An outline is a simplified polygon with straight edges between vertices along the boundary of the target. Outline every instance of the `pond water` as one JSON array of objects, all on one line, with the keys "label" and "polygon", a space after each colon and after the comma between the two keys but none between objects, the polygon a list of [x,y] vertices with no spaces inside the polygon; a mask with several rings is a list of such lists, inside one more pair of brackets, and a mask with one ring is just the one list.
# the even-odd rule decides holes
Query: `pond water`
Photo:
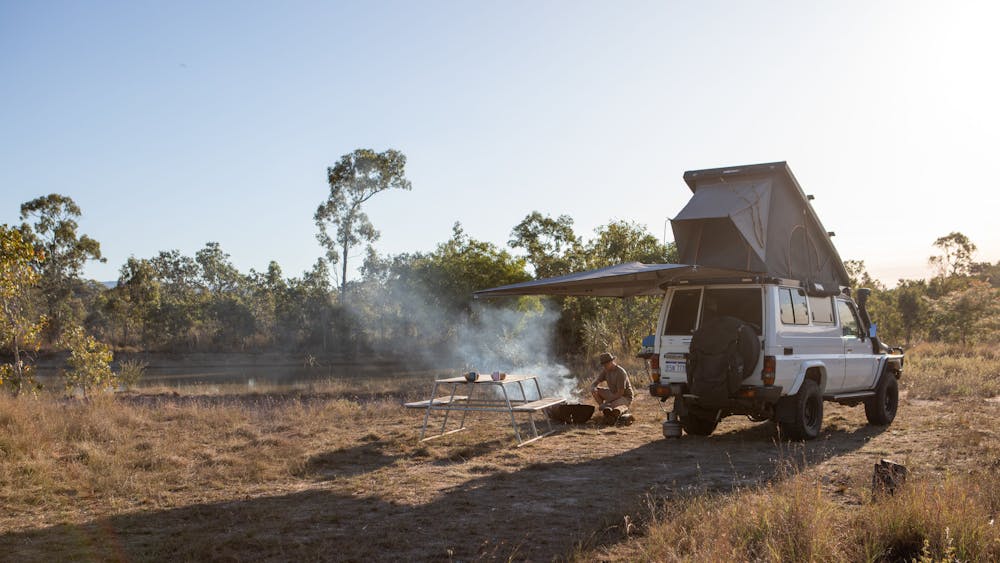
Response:
[{"label": "pond water", "polygon": [[[188,365],[169,364],[165,365],[150,364],[146,367],[145,374],[134,388],[141,389],[159,388],[174,389],[197,387],[226,387],[234,390],[264,388],[271,390],[306,388],[319,384],[340,383],[376,384],[381,387],[391,388],[396,383],[402,385],[422,381],[431,382],[436,377],[446,377],[458,374],[447,370],[430,370],[411,367],[397,363],[375,362],[371,363],[347,363],[325,366],[311,366],[271,364],[267,365],[242,364]],[[36,379],[47,388],[60,388],[63,384],[60,367],[39,366]]]},{"label": "pond water", "polygon": [[[429,392],[435,379],[461,376],[470,368],[463,366],[442,366],[432,369],[422,364],[412,364],[399,360],[374,359],[366,361],[311,361],[311,365],[303,365],[303,359],[283,355],[227,354],[190,354],[186,355],[152,355],[143,357],[147,364],[144,375],[133,388],[155,392],[172,391],[183,393],[239,393],[296,391],[341,393],[367,395]],[[578,393],[580,381],[593,379],[591,373],[573,374],[566,367],[557,366],[533,366],[517,372],[536,375],[544,396],[573,397]],[[51,357],[37,367],[37,379],[48,390],[61,393],[65,384],[60,374],[65,362]],[[634,374],[633,385],[641,384]],[[120,367],[116,362],[111,368],[117,371]]]}]

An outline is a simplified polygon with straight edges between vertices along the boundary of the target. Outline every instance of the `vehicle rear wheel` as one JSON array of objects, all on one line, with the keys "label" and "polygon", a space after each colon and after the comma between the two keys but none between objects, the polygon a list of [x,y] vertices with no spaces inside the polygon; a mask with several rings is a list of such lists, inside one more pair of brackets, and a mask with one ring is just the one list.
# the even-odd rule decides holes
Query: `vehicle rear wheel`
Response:
[{"label": "vehicle rear wheel", "polygon": [[877,387],[875,396],[868,399],[864,402],[866,418],[871,425],[888,425],[894,420],[898,407],[898,383],[894,373],[888,371],[883,374]]},{"label": "vehicle rear wheel", "polygon": [[815,438],[819,435],[822,424],[823,412],[823,399],[819,391],[819,387],[815,381],[807,379],[803,383],[796,395],[785,399],[793,402],[789,407],[792,415],[788,422],[780,422],[779,427],[782,433],[787,437],[794,440],[810,440]]},{"label": "vehicle rear wheel", "polygon": [[701,436],[710,436],[718,424],[716,413],[701,413],[697,414],[690,412],[686,415],[679,417],[682,426],[687,434]]}]

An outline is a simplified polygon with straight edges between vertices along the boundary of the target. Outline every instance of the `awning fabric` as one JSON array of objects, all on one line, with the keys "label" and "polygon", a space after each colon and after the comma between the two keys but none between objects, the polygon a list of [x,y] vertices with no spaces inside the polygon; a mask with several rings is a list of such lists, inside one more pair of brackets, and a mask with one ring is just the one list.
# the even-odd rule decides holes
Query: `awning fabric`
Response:
[{"label": "awning fabric", "polygon": [[746,273],[730,270],[695,266],[683,264],[646,264],[638,262],[633,262],[556,277],[525,282],[479,291],[473,294],[477,297],[485,297],[529,295],[582,296],[621,297],[661,294],[664,290],[661,286],[686,280],[740,277]]}]

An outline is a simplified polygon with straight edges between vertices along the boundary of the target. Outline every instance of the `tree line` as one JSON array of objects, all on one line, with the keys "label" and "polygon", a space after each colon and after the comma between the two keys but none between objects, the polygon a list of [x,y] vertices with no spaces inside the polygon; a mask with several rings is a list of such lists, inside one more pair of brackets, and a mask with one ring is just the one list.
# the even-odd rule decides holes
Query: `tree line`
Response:
[{"label": "tree line", "polygon": [[932,245],[936,253],[927,260],[933,276],[926,279],[900,279],[894,288],[887,288],[884,283],[871,277],[867,272],[863,261],[849,261],[845,263],[852,278],[852,287],[869,287],[874,289],[869,307],[884,341],[909,346],[922,341],[945,342],[964,345],[987,342],[996,342],[1000,337],[1000,263],[980,262],[975,261],[976,245],[962,232],[952,232],[935,240]]},{"label": "tree line", "polygon": [[[491,301],[472,300],[474,290],[627,262],[666,263],[677,261],[675,245],[661,242],[640,224],[615,219],[597,228],[588,239],[577,233],[570,216],[551,217],[534,211],[513,227],[506,248],[470,237],[457,222],[450,238],[429,251],[380,256],[372,246],[380,235],[364,212],[364,203],[383,191],[412,188],[405,176],[405,156],[394,149],[379,153],[364,148],[346,155],[326,171],[330,192],[313,217],[324,252],[310,270],[289,278],[273,260],[264,271],[241,272],[218,242],[208,242],[192,256],[168,249],[150,257],[130,257],[120,267],[118,280],[111,288],[81,276],[86,262],[103,259],[99,242],[78,231],[82,211],[70,197],[54,193],[22,204],[20,226],[0,225],[2,245],[0,280],[4,360],[0,382],[24,382],[35,354],[41,350],[69,350],[72,357],[106,358],[106,350],[182,352],[281,351],[318,357],[409,354],[418,349],[431,352],[452,345],[463,327],[482,322],[498,309],[535,313],[547,310],[554,319],[552,353],[562,356],[590,355],[608,348],[629,355],[655,327],[659,302],[654,296],[619,299],[526,297]],[[971,343],[1000,335],[1000,265],[974,261],[975,245],[959,232],[935,240],[936,255],[929,261],[936,274],[928,280],[902,280],[891,289],[868,275],[863,262],[847,261],[854,286],[875,288],[870,307],[884,341],[909,345],[924,340]],[[358,279],[349,280],[347,263],[352,248],[367,248]]]}]

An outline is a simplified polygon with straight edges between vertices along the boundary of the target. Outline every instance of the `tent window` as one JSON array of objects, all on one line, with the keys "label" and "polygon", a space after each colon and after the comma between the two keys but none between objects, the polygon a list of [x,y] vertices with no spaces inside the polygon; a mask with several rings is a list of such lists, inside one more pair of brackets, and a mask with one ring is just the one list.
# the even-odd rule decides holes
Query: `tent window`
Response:
[{"label": "tent window", "polygon": [[815,297],[809,296],[809,305],[813,323],[818,324],[826,324],[830,325],[835,324],[835,320],[833,312],[832,297]]},{"label": "tent window", "polygon": [[787,288],[779,288],[779,295],[780,315],[783,324],[808,325],[809,321],[807,298],[805,294],[801,289]]},{"label": "tent window", "polygon": [[665,324],[664,335],[691,335],[694,331],[696,325],[701,293],[701,289],[688,289],[684,290],[674,290]]}]

